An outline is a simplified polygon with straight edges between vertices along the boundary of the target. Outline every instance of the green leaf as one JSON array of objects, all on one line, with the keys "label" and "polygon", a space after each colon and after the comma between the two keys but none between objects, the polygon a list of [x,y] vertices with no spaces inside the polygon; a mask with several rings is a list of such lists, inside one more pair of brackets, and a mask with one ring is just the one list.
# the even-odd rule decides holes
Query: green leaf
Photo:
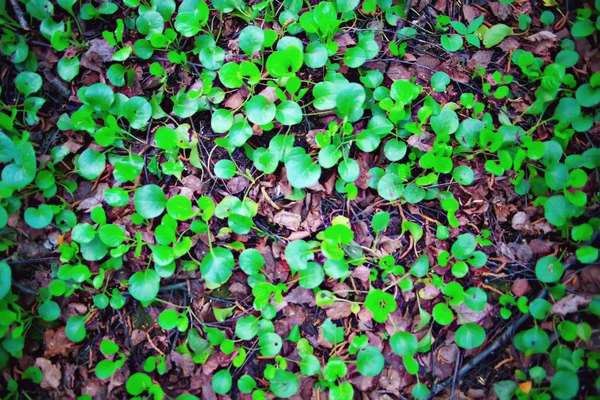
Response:
[{"label": "green leaf", "polygon": [[276,109],[276,118],[281,124],[290,126],[298,124],[302,122],[303,115],[300,106],[295,102],[290,100],[286,100],[279,104]]},{"label": "green leaf", "polygon": [[429,271],[430,265],[429,260],[426,254],[424,254],[417,258],[409,270],[410,274],[418,278],[422,278],[422,277],[426,276]]},{"label": "green leaf", "polygon": [[229,110],[223,109],[218,109],[211,115],[211,126],[212,130],[216,133],[226,133],[232,127],[234,119],[233,116],[233,112]]},{"label": "green leaf", "polygon": [[364,376],[370,377],[378,375],[382,371],[385,364],[385,360],[379,349],[372,346],[370,346],[365,349],[359,352],[357,356],[357,361],[356,365],[359,372]]},{"label": "green leaf", "polygon": [[462,234],[458,236],[456,241],[453,244],[451,248],[451,252],[453,256],[460,260],[467,260],[475,251],[477,244],[475,237],[471,234]]},{"label": "green leaf", "polygon": [[571,399],[577,397],[580,388],[578,375],[574,372],[570,371],[558,370],[554,375],[551,382],[550,388],[554,396],[559,399],[563,400]]},{"label": "green leaf", "polygon": [[349,67],[353,68],[357,68],[363,65],[367,59],[367,54],[362,48],[357,46],[357,47],[347,49],[344,55],[343,59],[345,64]]},{"label": "green leaf", "polygon": [[295,189],[300,189],[309,187],[317,183],[321,175],[321,168],[319,164],[313,162],[312,158],[308,155],[304,154],[299,154],[288,158],[285,164],[288,181]]},{"label": "green leaf", "polygon": [[126,101],[121,107],[122,116],[129,121],[131,128],[136,129],[141,129],[146,126],[146,125],[152,116],[152,106],[147,100],[139,96],[135,96]]},{"label": "green leaf", "polygon": [[251,394],[254,389],[257,385],[255,379],[248,375],[243,375],[238,381],[238,387],[240,391],[241,392],[245,394]]},{"label": "green leaf", "polygon": [[390,220],[390,214],[387,212],[382,211],[375,214],[372,219],[372,227],[375,233],[379,234],[386,230],[389,224]]},{"label": "green leaf", "polygon": [[256,95],[246,102],[245,105],[248,120],[253,123],[259,125],[265,125],[271,122],[275,118],[276,112],[276,108],[275,104],[271,102],[265,97],[261,95]]},{"label": "green leaf", "polygon": [[432,314],[433,317],[436,322],[443,326],[449,325],[454,320],[454,315],[446,303],[438,303],[433,307]]},{"label": "green leaf", "polygon": [[105,154],[98,151],[94,149],[88,148],[77,158],[76,166],[77,166],[79,175],[89,180],[93,180],[100,176],[104,170],[106,166],[106,158]]},{"label": "green leaf", "polygon": [[108,356],[116,354],[119,350],[119,346],[113,341],[109,339],[104,339],[100,344],[100,350],[104,355]]},{"label": "green leaf", "polygon": [[448,109],[443,109],[439,114],[431,117],[431,126],[434,132],[439,135],[449,135],[457,131],[459,126],[459,122],[458,117],[455,111]]},{"label": "green leaf", "polygon": [[546,218],[549,222],[557,227],[563,226],[572,215],[571,212],[571,207],[569,203],[566,198],[562,195],[556,195],[550,197],[544,204],[544,213]]},{"label": "green leaf", "polygon": [[42,229],[49,225],[52,221],[54,215],[51,207],[45,204],[41,204],[37,209],[32,207],[27,208],[24,213],[24,218],[26,223],[30,226],[35,229]]},{"label": "green leaf", "polygon": [[411,392],[414,398],[420,400],[420,399],[424,399],[428,397],[430,392],[429,388],[424,384],[422,383],[417,383],[413,388]]},{"label": "green leaf", "polygon": [[323,268],[319,263],[309,262],[306,268],[302,270],[298,271],[299,277],[300,278],[299,283],[301,287],[308,289],[312,289],[316,288],[323,282],[324,278],[324,272]]},{"label": "green leaf", "polygon": [[306,65],[310,68],[320,68],[326,65],[328,59],[328,55],[327,50],[324,45],[318,42],[311,42],[306,48],[304,56],[304,61]]},{"label": "green leaf", "polygon": [[513,29],[505,24],[497,24],[488,29],[485,33],[483,39],[483,43],[486,48],[490,48],[498,44],[504,40],[507,36],[511,36],[513,33]]},{"label": "green leaf", "polygon": [[554,256],[545,256],[538,260],[535,267],[535,271],[537,279],[545,283],[555,283],[559,281],[562,276],[564,272],[564,267],[558,258]]},{"label": "green leaf", "polygon": [[229,179],[236,175],[237,169],[236,165],[232,161],[228,160],[219,160],[215,165],[214,169],[215,175],[220,178],[225,179]]},{"label": "green leaf", "polygon": [[550,346],[550,340],[547,333],[542,329],[538,327],[534,327],[527,330],[519,332],[514,339],[514,344],[516,348],[527,356],[535,354],[545,354]]},{"label": "green leaf", "polygon": [[257,26],[253,26],[249,25],[242,30],[239,35],[239,48],[247,54],[251,55],[256,52],[261,51],[265,40],[265,35],[263,30]]},{"label": "green leaf", "polygon": [[263,255],[259,251],[255,249],[250,248],[245,250],[240,254],[239,259],[239,264],[242,271],[248,275],[254,275],[259,273],[264,266],[265,262]]},{"label": "green leaf", "polygon": [[277,334],[273,332],[265,332],[259,336],[259,343],[260,351],[261,355],[268,357],[273,357],[279,354],[282,347],[283,342],[281,337]]},{"label": "green leaf", "polygon": [[461,48],[463,44],[463,40],[461,36],[457,34],[453,34],[451,35],[443,35],[441,38],[441,43],[443,48],[448,51],[453,52],[457,51]]},{"label": "green leaf", "polygon": [[162,214],[167,204],[167,200],[166,196],[160,187],[154,184],[150,184],[137,189],[134,195],[134,203],[137,213],[143,217],[148,219],[157,217]]},{"label": "green leaf", "polygon": [[155,299],[158,294],[160,287],[160,276],[154,269],[147,269],[144,271],[138,271],[131,276],[129,280],[129,292],[134,299],[143,302],[149,302]]},{"label": "green leaf", "polygon": [[193,217],[194,213],[192,209],[192,203],[190,199],[185,196],[181,195],[175,195],[168,200],[166,204],[167,213],[172,217],[177,220],[182,221],[186,221]]},{"label": "green leaf", "polygon": [[474,181],[475,176],[473,170],[469,166],[464,165],[454,168],[452,174],[453,178],[460,184],[466,186],[471,185]]},{"label": "green leaf", "polygon": [[80,67],[80,63],[79,58],[76,56],[70,59],[65,57],[58,61],[57,67],[57,71],[60,77],[67,82],[71,82],[79,73]]},{"label": "green leaf", "polygon": [[67,321],[65,329],[65,333],[68,339],[75,343],[79,343],[85,339],[86,331],[85,324],[86,316],[75,315],[70,317]]},{"label": "green leaf", "polygon": [[480,326],[474,323],[470,322],[459,327],[456,332],[455,339],[457,345],[462,348],[467,349],[472,349],[476,348],[480,346],[484,343],[486,337],[485,330]]},{"label": "green leaf", "polygon": [[334,344],[341,343],[344,339],[344,328],[338,326],[332,322],[330,318],[327,318],[321,326],[324,338],[328,341]]},{"label": "green leaf", "polygon": [[222,369],[214,374],[212,380],[212,386],[215,393],[220,394],[226,394],[230,391],[232,384],[232,377],[228,369]]},{"label": "green leaf", "polygon": [[132,375],[127,379],[126,386],[126,392],[133,396],[137,396],[141,394],[145,391],[152,386],[152,381],[150,377],[145,373],[137,372]]},{"label": "green leaf", "polygon": [[394,312],[397,308],[397,303],[394,296],[379,289],[374,289],[367,294],[364,305],[373,315],[373,319],[377,322],[382,323],[386,322],[390,313]]},{"label": "green leaf", "polygon": [[114,102],[115,96],[111,87],[102,83],[97,83],[87,87],[82,87],[78,92],[78,96],[83,103],[91,106],[98,111],[108,111]]},{"label": "green leaf", "polygon": [[431,78],[431,83],[432,89],[437,92],[443,92],[445,91],[447,86],[451,81],[451,80],[448,74],[444,72],[440,71],[435,73],[434,73]]},{"label": "green leaf", "polygon": [[273,393],[276,396],[280,398],[289,398],[293,396],[298,390],[299,384],[299,380],[297,376],[289,372],[277,369],[274,375],[270,380],[270,388]]},{"label": "green leaf", "polygon": [[40,75],[34,72],[29,72],[25,71],[18,74],[14,82],[16,87],[19,92],[26,96],[28,96],[40,90],[42,86],[42,79]]},{"label": "green leaf", "polygon": [[11,288],[12,282],[12,271],[10,265],[5,262],[0,262],[0,300],[2,300],[9,292]]},{"label": "green leaf", "polygon": [[403,357],[408,356],[408,357],[412,356],[417,353],[418,342],[416,337],[412,334],[408,332],[398,331],[390,338],[390,345],[395,354]]},{"label": "green leaf", "polygon": [[339,118],[347,118],[349,122],[354,122],[362,116],[362,110],[363,104],[366,98],[366,93],[362,85],[355,83],[350,83],[346,85],[337,93],[335,102],[336,113]]},{"label": "green leaf", "polygon": [[251,340],[257,335],[259,328],[258,324],[259,320],[254,315],[248,315],[250,316],[243,317],[238,320],[236,324],[235,333],[237,337],[243,340]]},{"label": "green leaf", "polygon": [[217,247],[208,252],[204,257],[201,263],[200,268],[202,274],[205,279],[213,284],[220,285],[226,282],[229,278],[235,265],[233,254],[227,249],[221,247]]}]

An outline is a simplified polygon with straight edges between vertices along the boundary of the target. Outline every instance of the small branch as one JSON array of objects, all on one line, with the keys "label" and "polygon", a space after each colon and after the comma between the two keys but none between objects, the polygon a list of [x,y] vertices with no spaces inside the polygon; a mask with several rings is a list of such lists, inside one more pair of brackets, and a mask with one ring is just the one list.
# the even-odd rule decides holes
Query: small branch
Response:
[{"label": "small branch", "polygon": [[26,294],[28,294],[36,296],[38,295],[38,292],[34,290],[29,288],[22,284],[18,282],[13,281],[12,284],[12,286],[16,288],[20,291]]},{"label": "small branch", "polygon": [[10,2],[13,8],[18,21],[20,25],[23,30],[29,30],[29,27],[26,19],[23,12],[20,7],[20,6],[17,1],[18,0],[10,0]]},{"label": "small branch", "polygon": [[57,261],[59,260],[58,257],[46,257],[42,258],[37,258],[18,260],[5,260],[7,259],[0,260],[0,262],[5,262],[9,264],[10,265],[16,265],[29,264],[46,262]]},{"label": "small branch", "polygon": [[[457,380],[463,377],[476,366],[490,355],[505,345],[518,329],[520,327],[529,320],[531,314],[525,314],[508,326],[505,332],[483,351],[463,366],[458,373],[459,374],[447,379],[439,385],[434,385],[428,398],[431,399],[440,393],[453,383],[455,379]],[[565,272],[573,267],[577,262],[577,258],[573,255],[564,265]],[[592,245],[600,236],[600,231],[596,231],[590,240],[582,245],[583,246]],[[544,299],[548,293],[548,289],[543,289],[536,298]]]}]

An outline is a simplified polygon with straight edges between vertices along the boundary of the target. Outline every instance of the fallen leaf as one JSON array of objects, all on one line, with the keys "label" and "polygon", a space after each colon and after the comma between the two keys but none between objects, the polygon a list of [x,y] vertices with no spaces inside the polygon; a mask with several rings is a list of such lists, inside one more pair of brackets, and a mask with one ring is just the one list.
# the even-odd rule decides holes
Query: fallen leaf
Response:
[{"label": "fallen leaf", "polygon": [[524,279],[517,279],[513,284],[511,289],[513,294],[518,297],[523,296],[529,292],[531,288],[531,287],[528,280]]},{"label": "fallen leaf", "polygon": [[43,373],[43,378],[40,385],[43,389],[54,389],[58,388],[61,382],[62,375],[61,370],[59,365],[55,365],[49,360],[44,358],[38,357],[35,362],[35,366],[41,369]]},{"label": "fallen leaf", "polygon": [[530,222],[530,218],[528,214],[526,212],[520,211],[519,210],[512,218],[511,225],[513,229],[520,231],[531,230]]},{"label": "fallen leaf", "polygon": [[352,314],[351,309],[351,303],[344,301],[337,301],[332,304],[321,306],[326,311],[327,317],[333,320],[345,318]]},{"label": "fallen leaf", "polygon": [[555,315],[559,315],[563,317],[571,313],[577,312],[581,306],[586,306],[591,302],[591,298],[578,295],[574,294],[569,294],[557,302],[552,305],[552,309],[551,314]]},{"label": "fallen leaf", "polygon": [[276,214],[273,218],[273,222],[279,225],[289,229],[293,231],[297,231],[300,226],[301,220],[300,215],[283,210]]}]

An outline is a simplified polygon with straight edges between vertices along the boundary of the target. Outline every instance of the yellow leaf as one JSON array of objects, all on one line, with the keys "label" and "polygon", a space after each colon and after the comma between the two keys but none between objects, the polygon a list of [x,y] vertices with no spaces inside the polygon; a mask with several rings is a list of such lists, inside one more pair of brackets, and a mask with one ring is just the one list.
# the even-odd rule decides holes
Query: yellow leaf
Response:
[{"label": "yellow leaf", "polygon": [[526,381],[528,382],[523,382],[519,384],[519,388],[526,394],[528,394],[530,391],[532,387],[532,382],[530,381]]},{"label": "yellow leaf", "polygon": [[559,3],[555,0],[544,0],[543,2],[546,7],[558,7],[559,5]]}]

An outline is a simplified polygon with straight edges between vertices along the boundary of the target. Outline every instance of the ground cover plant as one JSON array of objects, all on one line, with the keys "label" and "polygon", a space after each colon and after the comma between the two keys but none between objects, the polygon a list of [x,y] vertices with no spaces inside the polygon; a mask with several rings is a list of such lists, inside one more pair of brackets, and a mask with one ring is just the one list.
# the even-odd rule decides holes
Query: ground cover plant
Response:
[{"label": "ground cover plant", "polygon": [[577,4],[552,0],[450,1],[333,0],[329,1],[141,0],[77,2],[73,0],[0,0],[0,348],[1,398],[151,399],[280,398],[348,400],[358,398],[590,399],[600,397],[598,336],[600,307],[599,232],[600,0]]}]

